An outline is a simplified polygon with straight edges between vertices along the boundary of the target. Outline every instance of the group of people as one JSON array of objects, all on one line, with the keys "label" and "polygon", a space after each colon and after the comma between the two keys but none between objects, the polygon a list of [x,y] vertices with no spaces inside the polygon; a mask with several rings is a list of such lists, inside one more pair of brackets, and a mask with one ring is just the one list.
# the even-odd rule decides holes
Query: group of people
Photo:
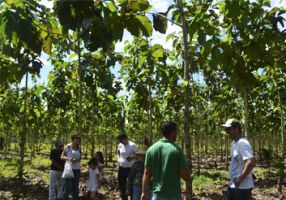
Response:
[{"label": "group of people", "polygon": [[[80,162],[82,153],[81,152],[81,145],[80,147],[81,137],[78,135],[71,135],[71,143],[67,144],[65,149],[62,141],[58,140],[54,143],[56,148],[51,151],[50,156],[51,161],[52,161],[50,173],[49,199],[50,200],[59,200],[61,199],[68,200],[71,193],[73,200],[77,200],[79,197],[79,192],[80,172],[81,166]],[[89,196],[91,200],[95,200],[98,194],[98,190],[101,183],[103,179],[102,170],[104,166],[104,160],[102,152],[96,152],[96,154],[90,159],[88,163],[89,169],[88,168],[89,176],[87,184],[87,189]],[[67,176],[65,175],[69,173],[72,175]],[[70,172],[67,171],[70,170]]]},{"label": "group of people", "polygon": [[[163,138],[158,141],[146,150],[146,147],[137,147],[133,142],[129,141],[127,135],[123,134],[118,136],[119,145],[118,146],[118,160],[119,164],[118,175],[118,182],[122,200],[127,200],[129,195],[134,200],[181,200],[181,178],[189,184],[192,180],[192,176],[189,172],[185,156],[181,148],[175,143],[178,135],[178,129],[176,123],[171,121],[165,121],[162,126],[162,134]],[[255,160],[253,150],[248,140],[242,136],[242,130],[240,121],[233,119],[229,119],[222,126],[233,141],[231,149],[230,176],[230,182],[227,191],[226,200],[252,200],[252,190],[254,186],[252,170],[255,166]]]},{"label": "group of people", "polygon": [[[183,150],[175,143],[178,135],[178,128],[175,122],[171,121],[165,121],[162,126],[162,139],[150,146],[142,145],[138,147],[135,143],[129,140],[127,134],[121,134],[117,137],[119,144],[117,150],[118,161],[119,165],[118,172],[118,183],[121,200],[128,200],[128,195],[133,200],[181,200],[181,177],[186,183],[191,183],[193,176],[189,173],[188,166]],[[230,170],[230,182],[227,191],[227,200],[252,200],[252,190],[254,186],[252,171],[255,166],[255,160],[252,148],[248,140],[242,136],[241,125],[240,121],[233,119],[229,119],[222,125],[232,140]],[[68,199],[68,195],[72,190],[73,199],[78,199],[78,189],[80,173],[80,160],[81,156],[80,145],[80,137],[76,135],[72,137],[72,143],[62,150],[62,142],[56,141],[57,150],[51,152],[52,165],[51,168],[51,175],[50,194],[49,199],[54,199],[59,198]],[[95,156],[89,162],[89,178],[87,188],[90,194],[90,199],[95,199],[100,181],[101,171],[104,164],[103,159],[101,162],[100,156]],[[64,161],[72,163],[74,177],[69,179],[61,178],[62,171],[65,170]],[[63,181],[63,195],[60,187]]]}]

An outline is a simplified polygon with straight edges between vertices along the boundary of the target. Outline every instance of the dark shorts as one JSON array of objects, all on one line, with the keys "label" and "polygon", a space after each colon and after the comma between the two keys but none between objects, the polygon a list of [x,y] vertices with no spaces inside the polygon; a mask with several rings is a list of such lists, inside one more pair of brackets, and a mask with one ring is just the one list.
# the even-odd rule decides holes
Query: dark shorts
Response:
[{"label": "dark shorts", "polygon": [[252,200],[252,189],[244,189],[232,188],[228,188],[227,195],[227,200]]}]

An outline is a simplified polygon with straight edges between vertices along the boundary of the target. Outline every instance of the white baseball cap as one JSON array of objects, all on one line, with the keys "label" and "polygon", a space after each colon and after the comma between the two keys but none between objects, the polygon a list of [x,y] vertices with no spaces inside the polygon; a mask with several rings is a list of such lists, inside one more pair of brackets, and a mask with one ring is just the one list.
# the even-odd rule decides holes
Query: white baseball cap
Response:
[{"label": "white baseball cap", "polygon": [[222,125],[222,127],[229,128],[230,127],[237,126],[241,126],[241,124],[239,120],[232,118],[233,119],[228,119],[225,124]]}]

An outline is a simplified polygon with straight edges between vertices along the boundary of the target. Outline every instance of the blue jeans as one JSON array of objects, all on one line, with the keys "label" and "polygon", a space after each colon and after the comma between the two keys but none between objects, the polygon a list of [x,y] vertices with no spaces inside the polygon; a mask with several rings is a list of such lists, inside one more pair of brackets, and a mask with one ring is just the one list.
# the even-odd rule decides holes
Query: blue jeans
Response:
[{"label": "blue jeans", "polygon": [[78,200],[79,198],[79,186],[80,174],[80,170],[78,169],[73,169],[74,178],[64,178],[64,189],[63,194],[64,200],[68,200],[69,199],[68,197],[71,192],[72,192],[72,199],[74,200]]},{"label": "blue jeans", "polygon": [[150,200],[181,200],[181,197],[175,197],[169,198],[157,196],[152,196],[152,199]]},{"label": "blue jeans", "polygon": [[244,189],[232,188],[228,188],[227,195],[227,200],[252,200],[252,189]]},{"label": "blue jeans", "polygon": [[141,196],[142,190],[140,186],[133,186],[133,191],[132,200],[140,200]]}]

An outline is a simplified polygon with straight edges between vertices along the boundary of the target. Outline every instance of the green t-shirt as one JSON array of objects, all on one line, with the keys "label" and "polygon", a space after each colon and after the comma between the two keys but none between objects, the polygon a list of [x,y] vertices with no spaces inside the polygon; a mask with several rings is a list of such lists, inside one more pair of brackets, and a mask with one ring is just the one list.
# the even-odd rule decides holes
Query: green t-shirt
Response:
[{"label": "green t-shirt", "polygon": [[152,180],[152,192],[154,196],[167,197],[165,198],[181,197],[180,174],[180,170],[186,168],[186,162],[185,157],[181,148],[175,144],[175,142],[166,139],[162,139],[154,144],[148,149],[145,162],[145,166],[149,166],[151,168]]}]

